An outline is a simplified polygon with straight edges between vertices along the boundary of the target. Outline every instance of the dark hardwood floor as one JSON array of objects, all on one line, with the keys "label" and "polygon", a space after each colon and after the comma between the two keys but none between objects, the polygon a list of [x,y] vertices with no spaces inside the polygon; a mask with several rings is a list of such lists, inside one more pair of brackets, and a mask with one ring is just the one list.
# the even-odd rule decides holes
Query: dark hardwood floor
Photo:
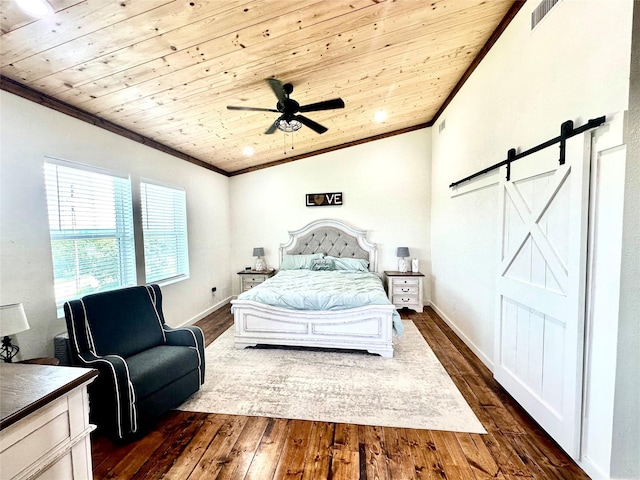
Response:
[{"label": "dark hardwood floor", "polygon": [[[457,480],[504,479],[577,480],[589,478],[538,426],[494,380],[491,373],[438,316],[429,307],[423,313],[403,312],[402,317],[413,320],[487,431],[486,435],[254,417],[247,417],[172,411],[160,421],[155,429],[139,440],[125,445],[116,444],[96,433],[93,437],[94,479],[251,479],[260,480],[283,479],[402,479],[442,479]],[[228,305],[198,322],[209,344],[233,323]]]}]

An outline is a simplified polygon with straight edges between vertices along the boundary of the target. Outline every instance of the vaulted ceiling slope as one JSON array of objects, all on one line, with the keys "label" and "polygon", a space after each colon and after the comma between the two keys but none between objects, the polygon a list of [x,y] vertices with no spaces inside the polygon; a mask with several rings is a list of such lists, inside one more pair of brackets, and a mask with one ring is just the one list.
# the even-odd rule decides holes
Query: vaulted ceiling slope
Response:
[{"label": "vaulted ceiling slope", "polygon": [[[10,0],[0,0],[2,35],[0,39],[2,88],[55,108],[225,174],[230,175],[429,125],[523,3],[510,0],[309,0],[305,1],[257,0],[49,0],[54,12],[40,19],[27,16]],[[293,134],[263,134],[280,114],[272,112],[231,111],[228,105],[276,109],[277,100],[266,80],[271,77],[294,86],[291,96],[303,105],[340,97],[346,108],[303,113],[329,130],[321,135],[305,126]],[[381,110],[387,114],[386,121],[374,122],[374,114]],[[254,152],[250,157],[243,152],[249,146]]]}]

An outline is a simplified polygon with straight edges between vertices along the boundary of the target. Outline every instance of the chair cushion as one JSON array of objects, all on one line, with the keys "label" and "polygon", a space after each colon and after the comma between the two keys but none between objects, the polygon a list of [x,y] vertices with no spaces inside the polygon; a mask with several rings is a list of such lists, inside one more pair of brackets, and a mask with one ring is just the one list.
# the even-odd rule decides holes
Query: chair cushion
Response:
[{"label": "chair cushion", "polygon": [[194,370],[198,370],[199,358],[197,350],[191,347],[175,346],[163,346],[151,348],[126,359],[132,384],[138,401],[160,390],[164,387]]},{"label": "chair cushion", "polygon": [[161,321],[150,297],[149,291],[143,286],[139,286],[85,296],[82,300],[88,321],[91,337],[95,346],[95,353],[100,356],[115,354],[125,357],[133,355],[145,350],[165,343]]}]

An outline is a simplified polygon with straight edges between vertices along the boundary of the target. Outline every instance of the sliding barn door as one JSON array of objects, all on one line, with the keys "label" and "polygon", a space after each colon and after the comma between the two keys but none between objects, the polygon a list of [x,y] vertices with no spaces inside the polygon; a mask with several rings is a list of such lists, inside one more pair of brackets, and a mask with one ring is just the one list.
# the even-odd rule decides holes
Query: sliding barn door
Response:
[{"label": "sliding barn door", "polygon": [[560,166],[558,144],[514,162],[511,167],[511,180],[502,179],[500,185],[500,204],[502,212],[498,289],[494,377],[573,458],[579,458],[582,390],[587,224],[588,212],[589,146],[590,132],[567,139],[565,164]]}]

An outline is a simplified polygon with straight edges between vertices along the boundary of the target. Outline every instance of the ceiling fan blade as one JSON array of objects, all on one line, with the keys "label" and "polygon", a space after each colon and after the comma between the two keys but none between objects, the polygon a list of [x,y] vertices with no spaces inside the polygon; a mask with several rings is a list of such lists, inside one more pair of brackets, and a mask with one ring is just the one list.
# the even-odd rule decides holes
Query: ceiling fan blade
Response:
[{"label": "ceiling fan blade", "polygon": [[325,133],[328,129],[314,121],[304,116],[300,115],[294,115],[293,119],[297,120],[304,125],[310,128],[319,134]]},{"label": "ceiling fan blade", "polygon": [[267,134],[273,134],[277,130],[278,124],[284,117],[284,115],[282,115],[276,119],[271,125],[264,133]]},{"label": "ceiling fan blade", "polygon": [[265,108],[252,107],[234,106],[227,106],[227,109],[231,110],[250,111],[255,111],[274,112],[279,113],[278,110]]},{"label": "ceiling fan blade", "polygon": [[338,98],[319,102],[298,107],[300,112],[307,112],[325,110],[344,108],[345,104],[341,98]]},{"label": "ceiling fan blade", "polygon": [[266,80],[269,84],[275,95],[280,103],[284,103],[287,97],[282,83],[278,80],[273,78],[267,78]]}]

